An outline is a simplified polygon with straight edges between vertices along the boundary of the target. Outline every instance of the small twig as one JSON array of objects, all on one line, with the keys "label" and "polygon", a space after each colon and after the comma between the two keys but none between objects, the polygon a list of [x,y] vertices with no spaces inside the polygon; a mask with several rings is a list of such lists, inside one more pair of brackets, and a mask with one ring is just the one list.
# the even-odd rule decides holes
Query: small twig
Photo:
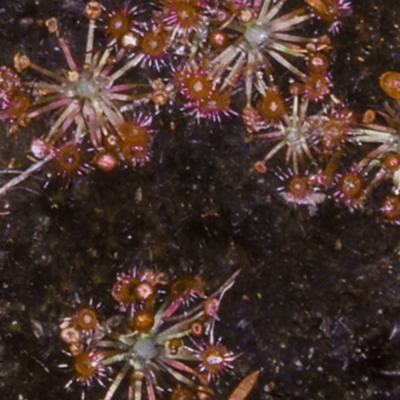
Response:
[{"label": "small twig", "polygon": [[6,193],[12,188],[25,180],[34,172],[38,170],[49,161],[53,159],[55,154],[51,153],[50,154],[30,167],[19,175],[11,180],[0,188],[0,196],[5,194]]}]

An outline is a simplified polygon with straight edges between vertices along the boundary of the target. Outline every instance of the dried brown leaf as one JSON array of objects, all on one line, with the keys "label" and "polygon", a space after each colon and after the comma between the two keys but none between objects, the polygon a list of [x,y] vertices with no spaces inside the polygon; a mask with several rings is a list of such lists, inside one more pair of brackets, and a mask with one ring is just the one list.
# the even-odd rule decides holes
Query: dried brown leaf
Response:
[{"label": "dried brown leaf", "polygon": [[244,378],[235,389],[230,396],[228,400],[245,400],[248,395],[253,388],[258,378],[260,370],[258,370],[251,373]]}]

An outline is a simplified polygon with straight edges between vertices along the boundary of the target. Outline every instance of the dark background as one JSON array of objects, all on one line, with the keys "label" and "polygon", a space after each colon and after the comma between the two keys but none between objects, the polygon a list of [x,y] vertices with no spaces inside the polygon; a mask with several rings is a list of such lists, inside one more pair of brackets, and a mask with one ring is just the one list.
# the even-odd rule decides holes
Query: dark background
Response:
[{"label": "dark background", "polygon": [[[249,400],[370,399],[400,399],[400,334],[390,335],[400,324],[400,244],[399,227],[385,224],[376,209],[388,188],[383,185],[368,200],[364,210],[352,212],[328,199],[312,216],[307,208],[290,206],[283,201],[275,189],[281,184],[274,174],[259,175],[252,169],[256,154],[265,153],[265,145],[244,141],[240,120],[233,118],[221,124],[195,124],[180,111],[178,105],[171,105],[155,116],[151,162],[137,170],[117,169],[108,174],[95,170],[70,180],[39,173],[0,199],[0,398],[13,400],[80,399],[81,388],[75,386],[69,392],[63,388],[72,375],[57,366],[68,361],[57,329],[61,320],[70,313],[77,299],[103,304],[105,312],[113,313],[114,303],[109,293],[117,273],[135,265],[153,266],[174,276],[202,274],[210,291],[238,269],[242,270],[235,285],[225,296],[216,330],[228,348],[243,355],[236,360],[234,370],[220,377],[216,391],[224,399],[246,373],[259,369],[261,374]],[[400,71],[400,6],[396,0],[353,0],[353,16],[344,22],[339,34],[332,38],[331,65],[335,94],[360,115],[367,108],[380,109],[387,99],[378,84],[378,76],[388,70]],[[74,55],[81,47],[86,30],[81,1],[3,1],[0,6],[0,64],[12,65],[12,55],[22,49],[34,57],[37,64],[56,67],[64,60],[52,51],[54,43],[38,21],[57,16]],[[11,137],[7,136],[7,123],[1,125],[0,162],[4,169],[13,156],[21,168],[29,164],[26,157],[32,135],[40,135],[50,122],[44,116]],[[365,151],[353,147],[346,156],[356,161]],[[99,399],[105,390],[95,388],[86,394],[88,399]],[[383,371],[399,371],[399,376],[384,376]],[[108,1],[106,8],[118,7],[118,2]],[[5,173],[0,179],[5,182],[11,177]],[[168,129],[172,121],[177,129]]]}]

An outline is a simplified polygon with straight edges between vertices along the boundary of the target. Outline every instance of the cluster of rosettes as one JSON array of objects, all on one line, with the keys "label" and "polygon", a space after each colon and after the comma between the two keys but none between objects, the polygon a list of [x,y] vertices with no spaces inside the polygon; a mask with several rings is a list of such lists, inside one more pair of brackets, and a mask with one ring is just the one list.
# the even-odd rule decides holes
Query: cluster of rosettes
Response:
[{"label": "cluster of rosettes", "polygon": [[[394,192],[384,200],[380,210],[389,222],[400,223],[400,201],[397,197],[400,187],[398,142],[399,128],[399,73],[389,72],[380,77],[381,88],[397,103],[379,112],[367,111],[361,121],[334,94],[334,84],[329,69],[330,36],[339,32],[341,21],[351,15],[351,3],[344,0],[304,0],[304,5],[294,9],[288,0],[161,0],[147,5],[107,10],[97,1],[89,1],[85,7],[84,14],[89,24],[83,61],[74,57],[70,46],[63,38],[56,17],[44,21],[51,35],[55,35],[66,63],[58,72],[36,65],[27,55],[19,53],[14,56],[14,67],[0,66],[0,120],[8,120],[11,134],[29,125],[31,120],[51,113],[51,125],[44,135],[32,139],[30,151],[34,164],[0,188],[1,195],[49,163],[57,167],[60,175],[68,176],[90,170],[93,165],[107,172],[119,166],[142,166],[149,161],[152,138],[154,134],[153,116],[161,108],[176,102],[184,116],[195,123],[204,120],[220,123],[230,118],[241,118],[247,136],[265,155],[254,163],[256,171],[263,173],[274,169],[284,183],[278,190],[288,203],[315,205],[329,198],[345,204],[352,210],[363,207],[372,190],[382,181],[392,179]],[[347,146],[376,142],[379,146],[368,153],[366,157],[343,172],[341,164]],[[324,30],[319,36],[303,35],[315,20],[322,22],[315,25]],[[100,50],[95,40],[98,31],[102,31],[106,44]],[[27,69],[37,75],[34,81],[23,81]],[[282,71],[290,77],[287,87],[282,83]],[[151,72],[144,77],[143,69]],[[381,121],[375,122],[376,113]]]},{"label": "cluster of rosettes", "polygon": [[[285,148],[285,163],[290,165],[286,171],[278,170],[278,175],[285,184],[279,190],[282,196],[288,203],[297,204],[315,205],[329,198],[346,205],[351,211],[364,208],[369,197],[376,187],[387,180],[391,186],[391,193],[384,198],[379,209],[386,221],[393,224],[400,224],[400,154],[399,150],[400,120],[400,72],[385,72],[379,79],[382,90],[396,102],[392,105],[386,103],[383,111],[367,110],[359,121],[351,110],[347,109],[338,101],[316,107],[304,92],[304,87],[294,84],[290,88],[292,99],[291,112],[287,111],[286,102],[281,98],[277,89],[271,89],[264,98],[260,108],[262,117],[270,122],[260,128],[256,138],[277,142],[262,159],[256,162],[254,166],[259,173],[267,172],[272,158]],[[345,158],[345,151],[351,146],[359,146],[364,144],[377,145],[359,161],[354,162],[343,171],[341,160]]]},{"label": "cluster of rosettes", "polygon": [[[162,38],[154,31],[144,31],[147,25],[136,20],[139,11],[135,8],[109,12],[103,19],[104,10],[99,2],[91,1],[86,4],[84,15],[89,22],[83,61],[75,58],[68,43],[63,39],[57,18],[46,19],[45,24],[50,34],[55,35],[65,60],[65,65],[57,72],[35,64],[28,55],[19,53],[14,56],[14,67],[0,66],[0,91],[2,95],[0,119],[10,121],[9,133],[13,134],[25,127],[34,119],[51,113],[51,125],[44,135],[32,139],[30,151],[35,164],[0,189],[2,194],[48,163],[54,164],[59,174],[68,177],[89,169],[93,165],[104,171],[110,171],[119,165],[136,167],[144,165],[150,158],[150,146],[153,134],[152,115],[161,106],[167,103],[170,94],[163,81],[157,78],[149,83],[139,79],[134,81],[126,78],[130,70],[152,59],[157,40]],[[108,43],[99,51],[95,41],[96,31],[102,24]],[[23,81],[24,71],[29,69],[39,76],[33,81]]]},{"label": "cluster of rosettes", "polygon": [[60,335],[63,342],[68,346],[71,363],[59,365],[72,371],[73,376],[67,384],[67,388],[76,383],[81,384],[87,392],[97,383],[103,386],[109,385],[103,400],[117,398],[156,400],[159,396],[173,400],[184,399],[192,400],[199,399],[205,400],[213,398],[212,383],[227,369],[232,368],[232,363],[237,356],[232,353],[218,340],[214,339],[214,330],[220,303],[225,292],[233,285],[237,272],[211,295],[206,295],[204,283],[200,277],[189,277],[178,279],[169,284],[164,274],[145,268],[133,268],[127,272],[119,274],[111,292],[118,305],[118,311],[108,319],[101,317],[91,302],[85,307],[81,306],[62,322]]},{"label": "cluster of rosettes", "polygon": [[[329,36],[309,37],[302,36],[298,33],[313,19],[320,18],[325,12],[317,10],[316,2],[310,1],[308,9],[304,7],[293,10],[286,10],[290,4],[285,0],[276,1],[268,0],[229,0],[214,2],[210,1],[194,2],[188,0],[174,1],[161,1],[164,6],[159,16],[160,21],[166,21],[162,16],[174,14],[174,18],[167,19],[166,30],[172,30],[174,37],[180,38],[171,45],[171,52],[177,52],[181,47],[189,57],[182,60],[173,79],[180,90],[180,98],[184,103],[182,109],[189,115],[195,116],[197,120],[202,119],[221,121],[223,117],[240,114],[250,132],[258,130],[258,111],[261,105],[254,107],[254,103],[263,103],[262,98],[268,96],[269,91],[274,89],[275,74],[279,74],[284,69],[303,83],[308,97],[313,100],[320,100],[328,93],[331,85],[330,77],[327,71],[328,61],[323,53],[330,49]],[[348,3],[334,1],[337,7],[335,13],[329,6],[329,11],[333,14],[330,23],[338,25],[339,18],[351,10]],[[246,103],[244,108],[236,110],[231,103],[231,98],[243,90]],[[189,18],[193,29],[189,30]]]},{"label": "cluster of rosettes", "polygon": [[[308,0],[306,6],[291,11],[288,0],[161,0],[139,7],[125,6],[107,11],[98,1],[88,1],[83,12],[89,22],[84,59],[77,59],[63,36],[56,18],[51,18],[44,22],[50,34],[55,35],[66,63],[55,71],[35,64],[28,55],[19,53],[14,56],[14,68],[2,66],[0,72],[0,92],[2,96],[0,119],[10,121],[10,133],[14,133],[29,124],[31,120],[51,113],[51,124],[47,133],[32,140],[31,157],[36,163],[0,189],[1,195],[49,162],[55,164],[61,175],[68,176],[87,170],[93,165],[108,172],[118,166],[141,166],[149,160],[153,133],[152,125],[154,113],[161,107],[177,101],[184,115],[196,121],[203,119],[219,122],[223,119],[240,113],[249,132],[259,132],[259,111],[264,114],[271,91],[275,91],[274,76],[276,68],[287,70],[301,81],[307,98],[314,102],[320,100],[329,92],[331,84],[325,52],[329,50],[330,42],[327,36],[305,37],[298,34],[312,19],[321,19],[327,22],[326,34],[338,30],[340,18],[350,13],[350,3],[340,0]],[[231,103],[232,94],[244,90],[247,105],[241,110],[235,110]],[[100,29],[106,37],[106,44],[100,51],[95,39]],[[25,71],[29,69],[37,75],[34,81],[24,81]],[[150,70],[152,79],[143,78],[143,69]],[[132,70],[141,74],[131,74]]]},{"label": "cluster of rosettes", "polygon": [[338,185],[347,190],[342,190],[345,200],[350,208],[362,208],[367,198],[377,186],[386,181],[390,183],[391,191],[381,202],[380,211],[387,222],[398,225],[400,224],[400,120],[400,72],[386,72],[380,76],[379,81],[381,89],[392,99],[393,107],[387,102],[382,111],[367,110],[364,114],[361,123],[350,131],[350,141],[359,144],[370,144],[375,145],[359,162],[355,162],[348,171],[339,176]]}]

